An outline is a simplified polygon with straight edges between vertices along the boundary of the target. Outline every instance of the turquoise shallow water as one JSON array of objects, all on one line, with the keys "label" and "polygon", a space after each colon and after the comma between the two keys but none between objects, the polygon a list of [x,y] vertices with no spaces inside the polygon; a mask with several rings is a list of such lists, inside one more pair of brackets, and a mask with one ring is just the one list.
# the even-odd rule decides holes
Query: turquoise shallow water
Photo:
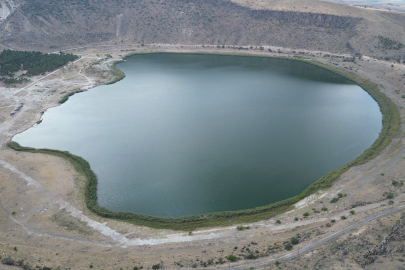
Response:
[{"label": "turquoise shallow water", "polygon": [[98,192],[99,204],[111,210],[131,211],[158,216],[175,217],[231,210],[245,209],[264,205],[296,195],[324,174],[345,164],[359,155],[375,141],[381,128],[381,114],[377,104],[365,91],[336,74],[305,63],[272,58],[232,56],[178,54],[150,54],[133,56],[117,66],[127,74],[127,78],[113,85],[103,86],[73,96],[62,106],[48,110],[44,115],[42,123],[17,136],[13,139],[24,146],[67,150],[88,160],[99,179]]}]

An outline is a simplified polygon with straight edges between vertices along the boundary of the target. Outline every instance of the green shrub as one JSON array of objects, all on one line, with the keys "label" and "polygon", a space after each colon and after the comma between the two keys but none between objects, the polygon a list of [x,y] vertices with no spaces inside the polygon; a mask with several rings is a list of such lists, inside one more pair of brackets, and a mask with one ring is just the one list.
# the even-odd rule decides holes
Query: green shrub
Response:
[{"label": "green shrub", "polygon": [[245,259],[249,259],[252,260],[258,258],[252,253],[248,254],[246,257],[245,255]]},{"label": "green shrub", "polygon": [[2,260],[2,263],[6,265],[11,265],[9,266],[15,265],[15,260],[14,260],[10,258],[4,258],[6,259]]},{"label": "green shrub", "polygon": [[402,181],[400,182],[393,180],[392,183],[392,185],[396,187],[400,187],[403,186],[403,182]]},{"label": "green shrub", "polygon": [[288,243],[284,246],[285,248],[285,250],[290,250],[294,247],[289,243]]},{"label": "green shrub", "polygon": [[350,212],[351,215],[354,215],[356,213],[354,212],[356,211],[352,210]]},{"label": "green shrub", "polygon": [[227,259],[232,262],[234,262],[238,260],[239,258],[236,256],[232,254],[228,256]]},{"label": "green shrub", "polygon": [[299,241],[297,238],[293,237],[290,239],[291,244],[296,245],[300,242]]},{"label": "green shrub", "polygon": [[277,224],[281,224],[281,221],[279,220],[276,221]]},{"label": "green shrub", "polygon": [[294,221],[298,221],[299,219],[300,218],[296,217],[295,216]]},{"label": "green shrub", "polygon": [[306,212],[304,213],[303,214],[303,215],[305,218],[309,216],[309,214],[310,213]]},{"label": "green shrub", "polygon": [[346,216],[341,216],[341,219],[344,220],[346,219]]},{"label": "green shrub", "polygon": [[324,207],[320,209],[323,211],[328,211],[328,208]]},{"label": "green shrub", "polygon": [[331,203],[335,203],[340,199],[336,197],[334,198],[329,202]]}]

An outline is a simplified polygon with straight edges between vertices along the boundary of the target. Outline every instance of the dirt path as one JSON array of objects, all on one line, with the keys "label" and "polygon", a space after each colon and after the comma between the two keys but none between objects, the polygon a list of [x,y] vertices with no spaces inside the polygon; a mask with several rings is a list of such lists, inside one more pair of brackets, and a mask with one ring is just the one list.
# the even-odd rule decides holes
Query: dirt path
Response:
[{"label": "dirt path", "polygon": [[238,270],[252,268],[264,267],[271,264],[275,263],[276,261],[280,261],[278,262],[289,260],[293,258],[304,254],[316,248],[325,244],[326,242],[331,240],[351,231],[368,223],[382,217],[386,215],[392,214],[393,212],[398,211],[405,209],[405,205],[401,205],[394,208],[382,211],[378,213],[363,219],[351,225],[332,234],[301,247],[296,247],[298,250],[279,257],[266,260],[259,262],[251,263],[233,267],[221,268],[220,269]]},{"label": "dirt path", "polygon": [[26,231],[38,234],[45,235],[62,239],[76,241],[104,247],[111,247],[111,245],[109,245],[94,241],[83,238],[65,236],[60,234],[57,234],[46,231],[42,231],[31,227],[18,220],[11,215],[3,205],[0,200],[0,209],[7,213],[8,213],[10,219],[17,224],[24,228]]}]

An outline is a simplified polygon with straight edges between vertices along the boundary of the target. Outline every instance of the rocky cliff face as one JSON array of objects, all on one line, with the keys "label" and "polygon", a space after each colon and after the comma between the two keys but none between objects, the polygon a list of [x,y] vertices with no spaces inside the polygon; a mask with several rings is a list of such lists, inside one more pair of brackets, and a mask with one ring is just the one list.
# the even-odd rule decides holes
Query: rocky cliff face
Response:
[{"label": "rocky cliff face", "polygon": [[[116,0],[112,1],[100,0],[20,0],[21,2],[0,26],[0,43],[16,48],[49,50],[58,49],[91,43],[104,42],[162,43],[181,44],[244,45],[260,46],[264,45],[321,50],[334,52],[367,53],[358,41],[370,43],[376,35],[363,36],[360,30],[368,26],[364,19],[327,14],[268,10],[255,10],[224,0]],[[348,48],[347,43],[353,44]]]}]

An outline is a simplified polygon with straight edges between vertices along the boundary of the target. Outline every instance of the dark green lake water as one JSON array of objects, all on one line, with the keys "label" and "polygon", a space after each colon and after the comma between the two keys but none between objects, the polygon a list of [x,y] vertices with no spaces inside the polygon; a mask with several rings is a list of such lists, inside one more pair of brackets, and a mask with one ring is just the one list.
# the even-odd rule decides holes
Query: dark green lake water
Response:
[{"label": "dark green lake water", "polygon": [[278,59],[253,57],[181,54],[150,54],[130,57],[118,66],[128,77],[113,85],[99,87],[73,96],[63,105],[49,110],[44,114],[42,123],[15,137],[14,140],[24,146],[65,150],[87,159],[98,178],[98,200],[100,205],[111,210],[131,211],[158,216],[176,217],[230,210],[246,209],[261,206],[297,195],[310,184],[326,173],[339,167],[354,159],[370,146],[379,135],[382,117],[377,104],[365,91],[336,74],[305,63]]}]

